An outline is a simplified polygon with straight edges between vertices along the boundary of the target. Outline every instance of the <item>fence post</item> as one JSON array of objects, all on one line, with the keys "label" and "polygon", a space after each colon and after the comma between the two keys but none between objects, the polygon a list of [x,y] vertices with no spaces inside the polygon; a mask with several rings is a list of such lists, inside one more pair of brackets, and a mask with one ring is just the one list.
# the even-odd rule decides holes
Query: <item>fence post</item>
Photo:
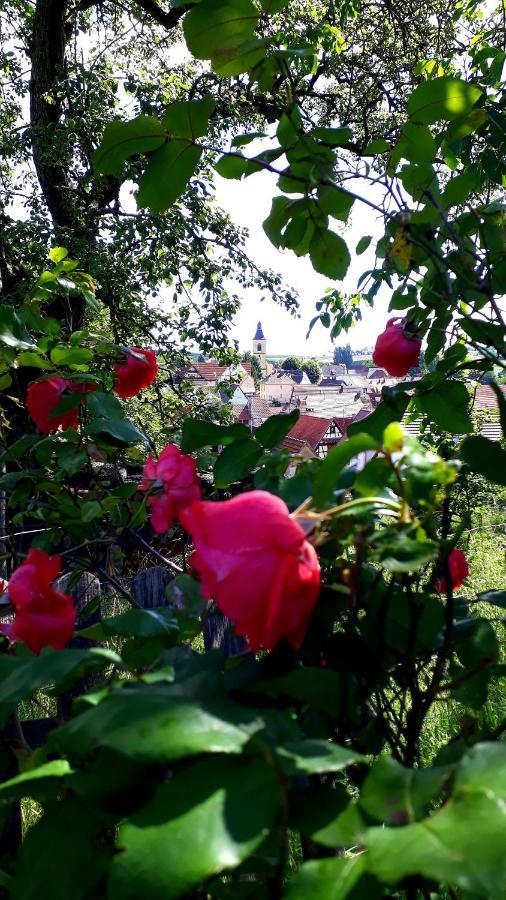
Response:
[{"label": "fence post", "polygon": [[170,605],[166,595],[166,589],[168,585],[173,579],[173,575],[165,568],[161,566],[154,566],[138,573],[134,578],[132,582],[132,595],[135,601],[144,608],[151,609],[161,606],[165,606]]},{"label": "fence post", "polygon": [[204,644],[206,652],[212,650],[219,649],[225,658],[240,654],[244,652],[246,647],[246,643],[244,638],[233,633],[233,626],[231,621],[212,604],[210,608],[209,614],[204,624]]}]

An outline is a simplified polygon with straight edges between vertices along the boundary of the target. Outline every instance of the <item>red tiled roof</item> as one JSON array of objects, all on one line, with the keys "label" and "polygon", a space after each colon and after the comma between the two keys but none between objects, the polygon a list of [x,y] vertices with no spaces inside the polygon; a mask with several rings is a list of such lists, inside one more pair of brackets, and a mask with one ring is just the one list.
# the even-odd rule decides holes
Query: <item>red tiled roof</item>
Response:
[{"label": "red tiled roof", "polygon": [[[498,402],[496,394],[489,385],[481,385],[476,388],[474,399],[474,406],[475,410],[488,409],[498,409]],[[506,399],[506,385],[501,385],[500,388]]]},{"label": "red tiled roof", "polygon": [[249,360],[245,361],[242,361],[241,364],[246,371],[248,375],[252,376],[252,362]]},{"label": "red tiled roof", "polygon": [[[206,380],[213,381],[221,377],[226,370],[230,368],[229,366],[222,366],[215,362],[205,362],[203,363],[195,363],[193,368]],[[251,361],[247,361],[239,363],[244,369],[246,374],[251,375]]]},{"label": "red tiled roof", "polygon": [[389,377],[384,369],[379,368],[373,370],[369,372],[368,377],[370,379],[383,380]]},{"label": "red tiled roof", "polygon": [[301,415],[287,437],[281,442],[280,447],[286,447],[286,442],[287,438],[294,439],[302,443],[307,443],[314,451],[333,422],[333,418],[326,418],[307,415]]},{"label": "red tiled roof", "polygon": [[301,452],[304,446],[308,446],[309,449],[311,449],[306,441],[291,437],[290,433],[283,440],[279,445],[277,449],[285,449],[289,451],[294,454],[297,454]]}]

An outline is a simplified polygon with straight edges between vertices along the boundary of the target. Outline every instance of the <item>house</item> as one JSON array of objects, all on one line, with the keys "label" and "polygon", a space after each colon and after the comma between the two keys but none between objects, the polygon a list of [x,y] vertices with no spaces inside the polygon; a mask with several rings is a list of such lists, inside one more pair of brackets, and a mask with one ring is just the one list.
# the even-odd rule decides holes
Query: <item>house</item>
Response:
[{"label": "house", "polygon": [[222,387],[219,391],[219,397],[224,404],[229,404],[240,409],[244,408],[248,401],[247,395],[239,385],[232,385],[229,387]]},{"label": "house", "polygon": [[388,373],[384,369],[380,368],[369,370],[367,378],[371,381],[385,382],[389,378]]},{"label": "house", "polygon": [[[324,458],[331,447],[341,442],[344,437],[344,431],[335,419],[305,415],[301,415],[289,433],[279,445],[277,449],[287,449],[300,455],[299,451],[303,451],[302,455],[313,458],[319,457]],[[309,455],[307,447],[311,451]]]},{"label": "house", "polygon": [[255,387],[251,367],[251,361],[243,361],[236,365],[224,366],[213,360],[202,363],[195,363],[179,372],[175,380],[180,381],[184,379],[192,381],[194,386],[206,389],[215,389],[221,382],[233,380],[248,397],[255,393]]},{"label": "house", "polygon": [[330,364],[326,363],[322,365],[322,377],[326,379],[335,379],[347,374],[348,370],[344,364]]},{"label": "house", "polygon": [[311,382],[307,375],[307,373],[301,369],[295,369],[293,370],[283,370],[291,379],[295,384],[311,384]]},{"label": "house", "polygon": [[281,404],[288,403],[292,398],[294,387],[294,382],[287,372],[281,370],[277,370],[261,380],[259,389],[260,397],[264,400]]}]

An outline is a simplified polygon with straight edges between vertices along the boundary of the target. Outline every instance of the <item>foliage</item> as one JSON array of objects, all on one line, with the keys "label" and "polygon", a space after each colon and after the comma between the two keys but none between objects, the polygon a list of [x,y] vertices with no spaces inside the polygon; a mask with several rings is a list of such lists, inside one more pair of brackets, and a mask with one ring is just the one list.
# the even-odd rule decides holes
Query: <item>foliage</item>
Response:
[{"label": "foliage", "polygon": [[[470,5],[415,4],[410,21],[394,3],[378,17],[356,2],[318,7],[295,0],[208,0],[166,8],[148,0],[129,5],[37,3],[0,4],[3,23],[31,47],[30,85],[6,42],[0,62],[7,77],[1,118],[7,141],[1,164],[8,202],[29,185],[26,216],[2,219],[0,341],[4,576],[20,570],[29,546],[61,556],[69,594],[83,573],[95,575],[125,603],[112,611],[103,595],[79,613],[80,644],[32,655],[23,643],[2,638],[0,704],[4,735],[1,758],[1,891],[13,900],[44,896],[83,898],[258,897],[500,897],[505,893],[505,726],[498,702],[504,683],[504,590],[495,582],[468,581],[457,595],[448,557],[471,533],[480,494],[504,516],[503,478],[505,449],[477,432],[466,375],[504,370],[504,210],[498,193],[504,182],[504,20]],[[315,321],[335,338],[386,285],[404,330],[426,339],[425,360],[434,370],[384,390],[381,404],[322,459],[300,460],[293,478],[284,477],[292,455],[281,447],[299,415],[270,416],[254,433],[242,423],[218,424],[203,401],[200,415],[181,389],[182,348],[192,340],[205,351],[228,350],[226,332],[239,300],[226,292],[229,277],[268,290],[291,309],[294,299],[274,274],[259,272],[243,252],[243,237],[213,204],[213,170],[226,178],[277,176],[276,194],[263,228],[274,246],[308,256],[316,271],[340,281],[353,259],[342,224],[359,204],[381,216],[384,226],[373,269],[363,273],[354,296],[332,288],[318,301]],[[261,653],[201,653],[197,641],[217,611],[206,600],[241,604],[242,634],[276,634]],[[134,546],[179,574],[154,609],[140,609],[127,580],[137,567]],[[33,749],[24,738],[18,705],[47,696],[63,705],[73,688],[74,704]],[[160,378],[122,405],[113,371],[158,344]],[[42,435],[25,414],[27,387],[50,376],[63,388],[52,411],[56,426]],[[40,816],[21,841],[15,839],[16,805],[24,797],[41,804]],[[166,58],[180,21],[191,60],[168,72]],[[167,314],[150,303],[160,284],[172,285],[178,304]],[[29,580],[30,604],[57,603],[61,593]],[[79,34],[97,34],[110,55],[81,53]],[[300,842],[303,863],[290,879],[286,855],[291,835]],[[406,411],[423,418],[420,442],[406,434],[400,422]],[[144,425],[143,400],[162,422],[155,446]],[[450,706],[456,723],[450,734],[435,730],[433,718]],[[262,516],[234,520],[231,509],[254,507],[263,492]],[[138,210],[131,213],[121,205],[128,184],[135,184]],[[30,88],[30,129],[12,127],[25,110]],[[499,421],[506,435],[506,405],[497,388]],[[167,393],[181,401],[167,420]],[[353,253],[360,257],[371,241],[365,233]],[[191,536],[197,549],[190,569],[186,558]],[[133,97],[128,113],[116,94]],[[8,584],[1,601],[12,615]],[[181,448],[160,450],[170,436]],[[25,601],[13,592],[17,615]]]},{"label": "foliage", "polygon": [[287,371],[299,370],[303,367],[303,362],[302,358],[295,356],[288,356],[281,364],[281,368]]},{"label": "foliage", "polygon": [[351,346],[348,344],[344,346],[335,346],[333,353],[333,360],[334,364],[344,364],[348,368],[352,367],[353,361],[353,356]]},{"label": "foliage", "polygon": [[311,383],[316,384],[320,381],[322,372],[321,367],[318,361],[313,359],[303,360],[302,369],[307,375]]}]

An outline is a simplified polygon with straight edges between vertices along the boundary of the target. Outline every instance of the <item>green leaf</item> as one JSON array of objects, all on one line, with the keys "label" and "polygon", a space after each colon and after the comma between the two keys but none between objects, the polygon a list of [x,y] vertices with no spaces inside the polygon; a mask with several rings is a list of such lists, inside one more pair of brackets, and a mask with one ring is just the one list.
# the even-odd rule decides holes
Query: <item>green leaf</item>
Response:
[{"label": "green leaf", "polygon": [[448,803],[427,820],[400,828],[372,828],[365,831],[364,842],[368,850],[368,867],[382,882],[395,883],[411,875],[419,875],[459,887],[464,891],[485,898],[498,898],[502,895],[506,881],[506,856],[504,852],[504,835],[506,831],[506,809],[503,801],[483,793],[470,793],[459,796],[454,802]]},{"label": "green leaf", "polygon": [[260,4],[263,11],[268,14],[271,15],[281,11],[287,6],[290,0],[260,0]]},{"label": "green leaf", "polygon": [[279,767],[285,774],[290,775],[316,774],[341,771],[354,762],[365,760],[363,756],[350,748],[346,748],[324,740],[302,740],[288,743],[276,749],[276,755]]},{"label": "green leaf", "polygon": [[52,362],[56,365],[66,366],[83,365],[89,363],[94,357],[93,352],[87,348],[75,347],[55,347],[51,352],[50,357]]},{"label": "green leaf", "polygon": [[18,366],[26,366],[43,370],[51,370],[53,367],[49,361],[35,352],[22,352],[17,356],[16,361]]},{"label": "green leaf", "polygon": [[352,139],[353,133],[351,129],[347,127],[339,128],[335,128],[315,127],[312,132],[312,136],[322,142],[331,146],[341,146],[347,143]]},{"label": "green leaf", "polygon": [[43,897],[49,897],[53,900],[87,900],[101,895],[100,886],[109,864],[110,852],[104,839],[104,822],[95,817],[85,802],[70,798],[51,807],[28,831],[21,845],[14,878],[9,886],[9,895],[12,900],[39,900]]},{"label": "green leaf", "polygon": [[473,435],[465,438],[460,449],[460,457],[472,470],[484,476],[495,484],[506,485],[506,452],[498,442],[492,441],[480,435]]},{"label": "green leaf", "polygon": [[472,174],[467,172],[453,177],[447,184],[442,195],[442,203],[448,208],[455,205],[459,205],[465,202],[470,194],[476,187],[476,179]]},{"label": "green leaf", "polygon": [[291,107],[282,113],[276,131],[276,135],[281,146],[285,148],[290,148],[295,146],[299,141],[302,128],[302,122],[299,108],[293,103]]},{"label": "green leaf", "polygon": [[254,469],[262,453],[262,448],[253,438],[247,440],[236,442],[226,447],[217,459],[213,467],[215,487],[222,488],[240,480]]},{"label": "green leaf", "polygon": [[0,305],[0,342],[10,347],[18,349],[30,349],[35,346],[30,337],[23,323],[13,308],[7,305]]},{"label": "green leaf", "polygon": [[283,895],[283,900],[331,900],[344,900],[348,898],[355,900],[374,900],[382,895],[381,889],[366,872],[366,861],[363,855],[313,860],[302,864]]},{"label": "green leaf", "polygon": [[99,391],[87,393],[87,407],[91,418],[103,418],[121,421],[124,417],[124,411],[121,402],[111,394]]},{"label": "green leaf", "polygon": [[114,442],[127,445],[131,444],[142,443],[149,445],[147,437],[127,419],[120,421],[109,419],[93,419],[89,424],[87,428],[87,432],[89,436],[94,437],[104,436],[108,438],[112,438]]},{"label": "green leaf", "polygon": [[464,434],[472,431],[473,427],[469,409],[470,395],[464,383],[457,381],[448,380],[441,383],[428,392],[416,394],[416,402],[419,408],[438,426],[444,431],[456,434]]},{"label": "green leaf", "polygon": [[354,197],[342,188],[335,186],[323,186],[318,189],[318,202],[321,209],[327,214],[338,220],[346,221],[352,206],[355,201]]},{"label": "green leaf", "polygon": [[316,506],[322,506],[331,498],[338,479],[344,467],[348,465],[354,457],[363,452],[371,450],[379,450],[380,444],[376,439],[367,434],[359,433],[338,445],[331,450],[318,469],[314,483],[313,496]]},{"label": "green leaf", "polygon": [[201,2],[192,8],[185,17],[183,27],[187,45],[192,54],[199,59],[212,59],[224,51],[236,48],[253,37],[259,17],[259,11],[251,0],[201,0]]},{"label": "green leaf", "polygon": [[455,785],[455,791],[481,791],[500,800],[506,798],[506,744],[496,742],[483,742],[475,745],[462,757],[458,767]]},{"label": "green leaf", "polygon": [[219,425],[203,420],[186,418],[183,422],[181,444],[181,450],[185,453],[189,453],[207,446],[224,445],[250,438],[250,431],[245,425],[238,423],[226,426]]},{"label": "green leaf", "polygon": [[50,793],[58,789],[60,779],[73,773],[68,761],[61,759],[57,759],[43,764],[35,768],[24,772],[0,784],[0,803],[7,803],[27,797],[32,797],[36,799],[47,796],[48,789]]},{"label": "green leaf", "polygon": [[48,252],[48,257],[53,263],[57,264],[63,261],[68,255],[68,249],[61,247],[54,247]]},{"label": "green leaf", "polygon": [[488,591],[482,592],[478,595],[478,600],[481,602],[485,602],[499,607],[505,609],[506,609],[506,590],[492,590]]},{"label": "green leaf", "polygon": [[206,760],[177,773],[159,789],[152,801],[120,829],[118,839],[119,852],[114,859],[109,886],[108,900],[153,900],[179,898],[209,876],[239,865],[267,836],[279,804],[279,790],[273,770],[261,760]]},{"label": "green leaf", "polygon": [[282,246],[283,242],[282,231],[291,217],[291,210],[294,201],[284,196],[278,196],[273,198],[270,213],[263,223],[263,229],[272,244],[278,248]]},{"label": "green leaf", "polygon": [[343,690],[343,679],[340,673],[328,668],[305,666],[295,669],[286,675],[256,684],[254,689],[269,696],[293,698],[333,717],[339,714],[340,700]]},{"label": "green leaf", "polygon": [[224,154],[217,162],[214,167],[220,176],[227,179],[240,179],[247,174],[251,166],[249,159],[238,154]]},{"label": "green leaf", "polygon": [[280,442],[289,433],[300,417],[300,411],[296,409],[287,414],[274,415],[265,420],[255,433],[255,440],[264,448],[270,449]]},{"label": "green leaf", "polygon": [[55,447],[55,451],[58,463],[64,471],[70,475],[73,475],[82,470],[88,462],[88,455],[84,449],[78,449],[74,443],[70,442],[58,442]]},{"label": "green leaf", "polygon": [[362,153],[363,156],[369,156],[384,153],[389,150],[391,146],[389,142],[383,139],[373,139],[365,148]]},{"label": "green leaf", "polygon": [[76,679],[88,672],[100,669],[121,661],[115,652],[100,648],[95,648],[88,650],[73,649],[56,651],[46,647],[39,657],[20,658],[15,656],[11,661],[10,672],[4,675],[0,683],[0,704],[15,704],[31,695],[37,690],[50,684],[60,686],[67,683],[69,679]]},{"label": "green leaf", "polygon": [[175,138],[169,142],[165,143],[151,155],[147,166],[139,182],[139,189],[137,195],[137,202],[140,207],[147,207],[155,214],[163,212],[170,208],[183,194],[191,177],[196,171],[202,152],[202,148],[185,139]]},{"label": "green leaf", "polygon": [[[100,626],[106,635],[118,635],[130,637],[138,637],[149,638],[154,637],[168,639],[171,644],[179,629],[171,607],[161,607],[150,609],[130,609],[118,616],[102,619]],[[86,637],[86,629],[79,634]]]},{"label": "green leaf", "polygon": [[209,120],[215,108],[214,97],[209,96],[197,101],[176,101],[168,106],[161,123],[173,137],[182,138],[192,141],[208,132]]},{"label": "green leaf", "polygon": [[93,164],[96,171],[102,174],[120,177],[123,171],[123,167],[127,159],[140,154],[151,153],[162,145],[166,139],[165,132],[159,120],[150,116],[140,116],[128,122],[116,120],[107,125],[101,144],[94,154],[93,159]]},{"label": "green leaf", "polygon": [[482,90],[476,85],[468,83],[457,77],[445,76],[431,80],[426,81],[417,86],[408,99],[407,108],[408,114],[413,121],[424,124],[432,124],[441,120],[452,121],[470,113],[475,104],[482,95]]},{"label": "green leaf", "polygon": [[52,732],[49,741],[51,747],[63,752],[84,756],[94,747],[99,746],[117,751],[130,758],[146,763],[162,763],[203,753],[240,754],[252,736],[263,728],[263,722],[255,713],[224,700],[214,700],[200,704],[178,697],[173,697],[167,689],[157,685],[150,687],[135,687],[113,693],[97,706],[88,710]]},{"label": "green leaf", "polygon": [[309,254],[313,267],[316,271],[333,279],[341,280],[346,276],[350,261],[350,255],[345,241],[339,236],[328,229],[318,229],[312,238],[309,249]]},{"label": "green leaf", "polygon": [[260,62],[265,56],[265,48],[267,41],[263,38],[253,38],[244,42],[237,46],[223,48],[212,58],[212,65],[215,72],[220,75],[228,77],[235,76],[248,71]]},{"label": "green leaf", "polygon": [[367,250],[370,245],[372,240],[372,236],[368,235],[364,235],[366,236],[361,237],[357,244],[355,251],[357,255],[361,255]]},{"label": "green leaf", "polygon": [[424,125],[415,125],[409,122],[403,127],[398,144],[394,151],[394,154],[401,156],[411,162],[424,164],[433,162],[436,152],[436,143],[429,129]]},{"label": "green leaf", "polygon": [[421,769],[406,768],[391,757],[384,756],[376,762],[362,787],[360,798],[360,804],[366,812],[374,818],[388,825],[403,825],[417,820],[427,813],[432,800],[439,795],[445,782],[448,778],[450,771],[449,767],[441,767]]}]

